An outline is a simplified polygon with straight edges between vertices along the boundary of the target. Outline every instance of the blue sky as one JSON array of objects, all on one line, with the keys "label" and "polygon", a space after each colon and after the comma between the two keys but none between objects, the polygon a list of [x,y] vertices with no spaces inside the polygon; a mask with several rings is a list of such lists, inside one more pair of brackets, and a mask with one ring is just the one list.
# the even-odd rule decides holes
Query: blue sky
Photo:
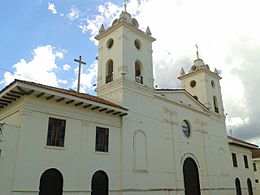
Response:
[{"label": "blue sky", "polygon": [[[127,11],[135,17],[143,30],[149,26],[153,35],[157,39],[153,45],[153,57],[155,84],[162,88],[179,88],[180,84],[177,77],[182,66],[187,73],[195,58],[195,43],[199,46],[200,55],[213,71],[215,67],[220,71],[223,78],[221,82],[223,99],[227,116],[226,122],[228,133],[232,128],[233,136],[243,138],[260,145],[260,103],[258,99],[260,92],[260,40],[259,13],[260,2],[256,0],[211,0],[198,0],[194,1],[186,0],[128,0]],[[87,64],[82,68],[81,92],[94,93],[96,81],[97,62],[95,59],[97,55],[97,42],[93,39],[102,23],[107,28],[123,9],[123,0],[113,0],[109,1],[101,0],[69,0],[63,1],[37,0],[17,1],[1,1],[0,12],[1,23],[0,46],[1,57],[0,64],[0,89],[16,78],[23,79],[50,85],[66,88],[76,89],[77,79],[77,65],[73,60],[81,55]]]}]

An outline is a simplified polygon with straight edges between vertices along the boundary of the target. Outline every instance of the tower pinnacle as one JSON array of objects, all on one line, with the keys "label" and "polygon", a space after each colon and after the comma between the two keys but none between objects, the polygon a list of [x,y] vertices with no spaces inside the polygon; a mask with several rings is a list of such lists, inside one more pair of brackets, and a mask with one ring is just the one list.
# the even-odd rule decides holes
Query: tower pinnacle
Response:
[{"label": "tower pinnacle", "polygon": [[194,46],[196,47],[196,51],[197,59],[199,59],[199,53],[198,48],[199,48],[197,44]]},{"label": "tower pinnacle", "polygon": [[128,12],[126,11],[127,5],[128,0],[124,0],[124,12]]}]

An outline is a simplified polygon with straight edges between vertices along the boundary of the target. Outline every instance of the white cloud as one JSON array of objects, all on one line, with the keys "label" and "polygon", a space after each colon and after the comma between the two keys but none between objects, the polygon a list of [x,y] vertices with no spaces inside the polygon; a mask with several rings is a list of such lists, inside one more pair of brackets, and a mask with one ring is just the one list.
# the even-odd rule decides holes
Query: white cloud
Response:
[{"label": "white cloud", "polygon": [[52,3],[48,2],[48,10],[52,13],[56,15],[58,13],[54,4],[55,3]]},{"label": "white cloud", "polygon": [[56,57],[57,57],[61,59],[64,57],[64,53],[60,51],[58,51],[55,53]]},{"label": "white cloud", "polygon": [[80,14],[80,13],[79,9],[75,6],[73,6],[75,5],[71,6],[70,12],[67,14],[67,18],[68,18],[72,21],[73,21],[79,18]]},{"label": "white cloud", "polygon": [[[213,71],[215,67],[221,71],[222,81],[221,81],[225,110],[228,114],[228,128],[231,128],[244,138],[248,138],[252,127],[257,128],[255,137],[260,136],[260,128],[252,124],[257,124],[256,116],[260,114],[257,110],[259,107],[258,102],[260,83],[259,55],[260,47],[260,26],[255,25],[260,17],[260,12],[257,10],[260,6],[259,0],[250,0],[250,3],[242,0],[220,0],[210,1],[206,0],[188,1],[175,1],[171,0],[157,1],[143,1],[131,0],[126,10],[134,15],[143,30],[149,26],[153,35],[157,40],[153,44],[153,53],[155,76],[155,83],[162,87],[180,87],[180,83],[176,78],[182,66],[187,72],[195,58],[195,44],[199,44],[200,55]],[[110,25],[114,18],[117,17],[123,8],[109,2],[102,5],[98,6],[98,14],[83,21],[80,26],[83,32],[90,32],[91,35],[90,40],[95,41],[93,36],[97,35],[101,24],[104,24],[106,28]],[[239,128],[246,134],[239,133]],[[247,37],[246,41],[243,37]]]},{"label": "white cloud", "polygon": [[58,78],[58,83],[63,84],[67,84],[69,82],[67,80],[59,79]]},{"label": "white cloud", "polygon": [[47,85],[58,86],[58,80],[55,71],[57,68],[56,61],[57,57],[60,57],[60,53],[55,51],[54,47],[50,45],[45,45],[47,46],[40,46],[33,50],[33,58],[32,60],[27,62],[25,59],[22,59],[11,67],[15,68],[15,72],[14,73],[6,72],[4,75],[4,82],[6,85],[14,80],[15,78],[24,80],[28,80],[45,84]]},{"label": "white cloud", "polygon": [[99,5],[98,8],[98,15],[94,15],[93,19],[86,18],[81,20],[81,25],[80,23],[79,27],[82,31],[82,33],[90,32],[90,40],[95,42],[96,45],[97,43],[97,42],[94,37],[98,34],[99,29],[103,23],[105,26],[109,26],[114,18],[118,16],[122,10],[120,7],[110,2],[107,2],[103,5]]},{"label": "white cloud", "polygon": [[66,64],[63,65],[63,70],[66,71],[70,71],[71,67],[70,65]]}]

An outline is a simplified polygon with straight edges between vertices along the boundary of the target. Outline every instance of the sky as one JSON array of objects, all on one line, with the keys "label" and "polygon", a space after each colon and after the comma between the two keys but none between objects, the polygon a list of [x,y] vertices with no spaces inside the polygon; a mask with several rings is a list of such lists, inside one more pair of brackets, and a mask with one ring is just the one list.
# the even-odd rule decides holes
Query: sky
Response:
[{"label": "sky", "polygon": [[[259,97],[260,93],[260,27],[259,22],[260,14],[259,10],[260,4],[259,0],[169,0],[127,0],[127,11],[138,20],[141,30],[145,30],[148,25],[156,40],[153,44],[153,59],[155,83],[159,88],[180,88],[180,82],[177,78],[182,67],[188,72],[196,56],[196,44],[198,45],[201,59],[210,66],[211,70],[217,69],[223,79],[221,81],[223,99],[225,108],[227,129],[228,134],[251,142],[260,145],[260,105]],[[86,64],[82,66],[81,85],[81,92],[89,93],[95,95],[95,89],[97,69],[97,42],[94,38],[102,23],[107,29],[113,21],[120,14],[123,9],[124,0],[68,0],[64,1],[52,0],[35,0],[17,1],[11,0],[1,2],[0,13],[1,28],[0,33],[0,90],[16,78],[31,81],[63,88],[76,90],[78,65],[73,60],[81,55]]]}]

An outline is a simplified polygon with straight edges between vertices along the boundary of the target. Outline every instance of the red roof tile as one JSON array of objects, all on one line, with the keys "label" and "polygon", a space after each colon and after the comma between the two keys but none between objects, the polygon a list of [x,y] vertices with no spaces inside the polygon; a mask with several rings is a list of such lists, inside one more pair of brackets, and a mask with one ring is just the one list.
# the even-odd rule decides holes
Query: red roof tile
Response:
[{"label": "red roof tile", "polygon": [[243,144],[245,144],[249,145],[253,147],[258,147],[258,146],[253,144],[240,139],[234,137],[228,136],[228,138],[234,141],[239,142]]},{"label": "red roof tile", "polygon": [[81,93],[71,90],[64,89],[50,86],[37,83],[29,81],[15,79],[14,81],[4,88],[1,92],[8,88],[12,85],[18,82],[33,86],[38,87],[44,89],[50,90],[56,92],[57,92],[68,95],[80,98],[91,101],[103,104],[114,107],[119,108],[125,110],[129,110],[125,108],[112,102],[106,100],[95,96],[90,95],[86,93]]},{"label": "red roof tile", "polygon": [[253,149],[251,150],[252,154],[252,158],[260,158],[260,148],[256,149]]}]

